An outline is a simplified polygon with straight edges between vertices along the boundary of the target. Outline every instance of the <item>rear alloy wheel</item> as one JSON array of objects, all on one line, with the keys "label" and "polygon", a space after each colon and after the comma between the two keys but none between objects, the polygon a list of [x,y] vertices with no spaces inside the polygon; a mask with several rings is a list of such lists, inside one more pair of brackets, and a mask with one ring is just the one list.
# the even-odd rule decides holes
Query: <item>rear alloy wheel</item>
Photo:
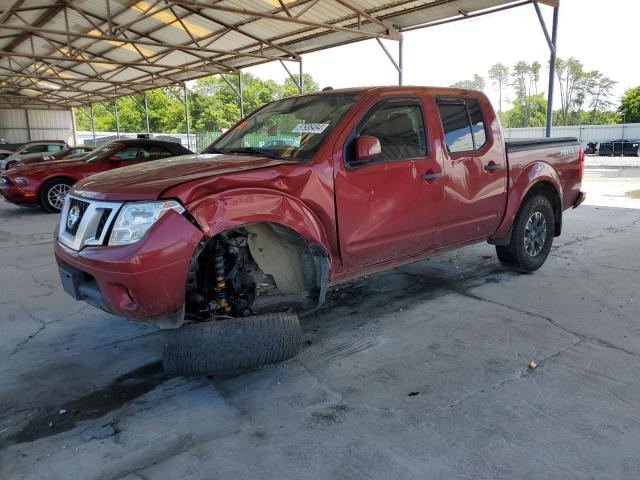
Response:
[{"label": "rear alloy wheel", "polygon": [[7,163],[5,169],[8,170],[15,168],[17,165],[17,161],[11,161]]},{"label": "rear alloy wheel", "polygon": [[555,221],[553,208],[548,198],[542,195],[533,195],[524,202],[517,215],[514,224],[510,244],[506,246],[497,246],[496,250],[499,259],[504,266],[524,272],[534,271],[544,264],[549,254],[553,242]]},{"label": "rear alloy wheel", "polygon": [[49,213],[59,213],[62,209],[65,197],[73,184],[70,180],[64,179],[55,179],[46,183],[40,192],[40,203]]}]

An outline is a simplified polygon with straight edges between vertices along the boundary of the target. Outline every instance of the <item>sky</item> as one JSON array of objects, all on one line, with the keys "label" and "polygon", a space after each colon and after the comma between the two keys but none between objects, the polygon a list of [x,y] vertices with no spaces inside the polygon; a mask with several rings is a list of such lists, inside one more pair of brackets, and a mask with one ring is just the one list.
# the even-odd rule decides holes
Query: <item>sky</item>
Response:
[{"label": "sky", "polygon": [[[421,85],[447,86],[457,81],[472,78],[474,73],[484,76],[487,83],[486,92],[497,109],[498,90],[492,85],[487,72],[491,65],[500,62],[510,67],[520,60],[530,63],[536,60],[543,65],[539,90],[547,92],[549,50],[533,5],[527,5],[482,17],[416,31],[404,33],[404,85]],[[561,0],[558,36],[558,56],[565,59],[572,56],[582,61],[586,70],[599,70],[617,82],[612,99],[617,103],[625,91],[640,84],[640,64],[638,60],[640,0]],[[303,68],[305,73],[310,73],[322,88],[328,86],[336,88],[347,87],[397,84],[397,72],[375,40],[369,40],[303,55]],[[280,63],[270,63],[246,69],[260,78],[282,81],[287,75]],[[553,8],[540,5],[550,30]],[[398,48],[396,42],[386,41],[387,48],[396,55]],[[556,85],[555,105],[559,105],[559,96]],[[292,64],[293,71],[297,73],[297,65]]]}]

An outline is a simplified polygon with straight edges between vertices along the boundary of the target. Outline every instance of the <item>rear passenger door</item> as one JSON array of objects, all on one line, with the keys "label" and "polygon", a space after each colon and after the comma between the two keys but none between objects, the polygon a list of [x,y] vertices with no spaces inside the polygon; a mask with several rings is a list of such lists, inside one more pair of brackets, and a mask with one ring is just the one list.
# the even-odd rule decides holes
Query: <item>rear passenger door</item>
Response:
[{"label": "rear passenger door", "polygon": [[436,99],[441,121],[445,143],[442,154],[445,159],[446,178],[444,179],[447,202],[445,233],[447,237],[445,244],[453,244],[490,236],[497,228],[503,217],[506,201],[508,167],[502,143],[494,140],[493,128],[499,129],[499,125],[488,102],[482,105],[478,99],[471,97],[441,97]]}]

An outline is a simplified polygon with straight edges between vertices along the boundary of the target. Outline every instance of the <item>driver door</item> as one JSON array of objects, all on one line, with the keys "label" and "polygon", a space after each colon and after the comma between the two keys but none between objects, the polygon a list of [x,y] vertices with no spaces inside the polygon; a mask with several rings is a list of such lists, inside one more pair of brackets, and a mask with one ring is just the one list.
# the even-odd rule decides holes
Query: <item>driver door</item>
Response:
[{"label": "driver door", "polygon": [[[344,162],[336,165],[335,189],[341,257],[346,272],[350,272],[393,260],[416,255],[438,247],[440,242],[439,221],[444,200],[442,180],[443,167],[430,146],[433,140],[425,127],[425,104],[421,96],[386,98],[372,105],[346,139],[343,155],[334,154],[334,158],[341,158],[344,154]],[[366,135],[379,138],[382,152],[379,157],[360,165],[354,157],[354,145],[356,137]]]}]

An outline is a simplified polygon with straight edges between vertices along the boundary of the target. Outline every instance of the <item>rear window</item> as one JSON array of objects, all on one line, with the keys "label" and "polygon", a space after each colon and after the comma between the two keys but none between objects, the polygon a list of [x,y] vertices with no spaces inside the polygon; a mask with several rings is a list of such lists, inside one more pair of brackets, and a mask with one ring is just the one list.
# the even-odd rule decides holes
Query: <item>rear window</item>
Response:
[{"label": "rear window", "polygon": [[447,98],[445,99],[438,99],[438,107],[440,114],[447,148],[450,153],[471,152],[481,149],[487,142],[486,126],[482,115],[482,111],[478,101],[474,99],[464,98]]}]

